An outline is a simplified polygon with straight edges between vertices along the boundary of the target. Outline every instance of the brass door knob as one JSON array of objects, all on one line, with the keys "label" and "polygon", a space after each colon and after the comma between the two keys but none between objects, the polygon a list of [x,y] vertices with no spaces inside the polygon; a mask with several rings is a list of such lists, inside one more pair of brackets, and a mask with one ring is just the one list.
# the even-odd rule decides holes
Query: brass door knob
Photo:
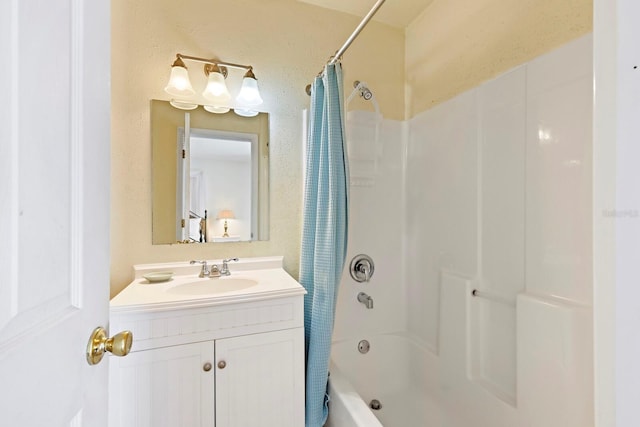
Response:
[{"label": "brass door knob", "polygon": [[208,362],[204,364],[203,369],[205,372],[209,372],[210,371],[212,367],[211,363]]},{"label": "brass door knob", "polygon": [[217,365],[219,369],[224,369],[226,367],[226,363],[225,361],[221,361],[217,363],[219,364]]},{"label": "brass door knob", "polygon": [[106,330],[102,327],[99,327],[94,330],[89,339],[87,346],[87,354],[86,352],[87,362],[91,365],[95,365],[101,361],[105,352],[109,352],[116,356],[126,356],[130,351],[132,345],[133,335],[131,331],[123,331],[110,338],[108,338]]}]

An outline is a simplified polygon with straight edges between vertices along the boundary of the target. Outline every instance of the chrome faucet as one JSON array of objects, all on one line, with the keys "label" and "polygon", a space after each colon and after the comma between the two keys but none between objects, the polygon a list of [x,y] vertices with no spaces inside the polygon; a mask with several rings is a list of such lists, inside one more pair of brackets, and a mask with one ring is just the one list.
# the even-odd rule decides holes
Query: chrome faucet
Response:
[{"label": "chrome faucet", "polygon": [[209,268],[208,269],[207,261],[205,260],[201,261],[191,260],[190,263],[192,265],[198,263],[202,264],[202,267],[199,276],[199,278],[209,277],[211,272]]},{"label": "chrome faucet", "polygon": [[212,278],[217,278],[221,276],[221,273],[219,268],[218,265],[215,264],[211,266],[210,271],[209,277]]},{"label": "chrome faucet", "polygon": [[239,260],[236,256],[236,258],[224,259],[223,260],[222,268],[220,270],[220,274],[226,276],[228,276],[232,273],[229,271],[228,262],[233,261],[237,262]]},{"label": "chrome faucet", "polygon": [[373,309],[373,301],[372,297],[367,294],[363,292],[360,292],[357,296],[358,301],[362,303],[366,306],[367,309]]}]

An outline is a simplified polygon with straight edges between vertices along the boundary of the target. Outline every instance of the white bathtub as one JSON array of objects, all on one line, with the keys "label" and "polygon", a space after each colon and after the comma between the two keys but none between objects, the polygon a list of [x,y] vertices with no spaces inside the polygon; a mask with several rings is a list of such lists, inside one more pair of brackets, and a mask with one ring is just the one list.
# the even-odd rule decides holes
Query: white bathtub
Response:
[{"label": "white bathtub", "polygon": [[[438,404],[437,357],[409,337],[399,334],[384,334],[333,343],[329,385],[330,400],[327,427],[438,427],[442,425],[440,404]],[[370,351],[362,355],[358,350],[358,343],[363,339],[370,342]],[[372,399],[377,399],[382,405],[379,410],[368,409]]]}]

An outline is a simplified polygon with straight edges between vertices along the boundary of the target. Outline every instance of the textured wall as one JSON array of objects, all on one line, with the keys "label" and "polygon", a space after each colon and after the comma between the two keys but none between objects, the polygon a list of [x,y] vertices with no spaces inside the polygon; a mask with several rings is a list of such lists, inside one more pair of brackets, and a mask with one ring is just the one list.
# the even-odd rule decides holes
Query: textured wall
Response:
[{"label": "textured wall", "polygon": [[[286,270],[297,277],[301,223],[302,153],[302,110],[308,107],[309,99],[303,89],[320,70],[327,58],[337,50],[359,22],[358,17],[331,11],[290,0],[237,0],[224,2],[220,0],[191,0],[183,2],[172,0],[112,0],[112,170],[111,195],[111,294],[115,295],[132,280],[132,264],[236,256],[284,255]],[[150,99],[169,99],[163,91],[172,61],[178,52],[194,56],[217,57],[222,60],[253,65],[271,122],[271,221],[270,240],[265,242],[195,245],[151,245],[151,190]],[[348,93],[354,79],[366,81],[374,91],[386,118],[402,119],[404,103],[404,36],[403,31],[373,22],[355,42],[345,56],[345,86]],[[196,90],[204,86],[204,78],[195,64],[189,68]]]},{"label": "textured wall", "polygon": [[406,30],[406,116],[409,118],[539,55],[591,31],[592,25],[592,0],[435,0]]}]

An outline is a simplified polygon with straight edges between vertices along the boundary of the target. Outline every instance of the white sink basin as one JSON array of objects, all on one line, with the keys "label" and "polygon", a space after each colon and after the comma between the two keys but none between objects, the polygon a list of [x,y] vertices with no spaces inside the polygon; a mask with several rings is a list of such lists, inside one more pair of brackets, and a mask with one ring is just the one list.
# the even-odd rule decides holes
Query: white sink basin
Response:
[{"label": "white sink basin", "polygon": [[[297,295],[306,293],[303,287],[282,268],[282,257],[243,258],[238,262],[231,265],[231,275],[217,278],[198,278],[200,267],[186,262],[140,265],[134,267],[136,279],[112,299],[110,304],[112,313],[155,311],[162,309],[179,309],[187,307],[201,307],[253,301]],[[173,272],[173,277],[169,280],[150,283],[144,276],[154,272]],[[223,260],[208,260],[211,265],[220,265]]]},{"label": "white sink basin", "polygon": [[252,287],[258,285],[258,281],[248,278],[225,277],[223,278],[215,278],[211,279],[207,278],[199,279],[183,283],[179,283],[166,289],[168,293],[183,295],[207,295],[231,292],[247,289]]}]

